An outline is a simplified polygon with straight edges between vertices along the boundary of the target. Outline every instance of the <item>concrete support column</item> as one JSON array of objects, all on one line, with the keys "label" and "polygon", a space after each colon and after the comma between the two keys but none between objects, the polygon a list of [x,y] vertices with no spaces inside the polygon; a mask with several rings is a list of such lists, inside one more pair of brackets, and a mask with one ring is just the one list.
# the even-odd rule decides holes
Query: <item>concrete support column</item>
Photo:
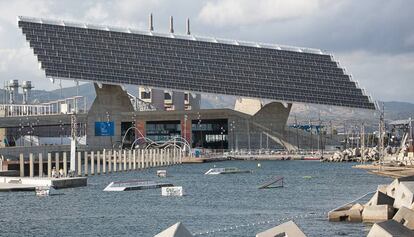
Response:
[{"label": "concrete support column", "polygon": [[178,164],[182,164],[182,158],[183,154],[181,150],[179,153],[179,160]]},{"label": "concrete support column", "polygon": [[59,166],[60,162],[59,158],[59,154],[57,151],[55,154],[55,168],[57,173],[59,173],[59,169],[60,167]]},{"label": "concrete support column", "polygon": [[95,155],[94,151],[91,151],[91,170],[90,174],[93,175],[94,175],[95,167],[94,168],[95,164]]},{"label": "concrete support column", "polygon": [[97,174],[100,175],[101,169],[101,164],[100,151],[97,151]]},{"label": "concrete support column", "polygon": [[136,149],[134,149],[133,152],[133,170],[136,170],[137,166],[136,160],[137,162],[136,155]]},{"label": "concrete support column", "polygon": [[65,177],[66,177],[68,173],[66,172],[68,171],[67,168],[67,153],[65,152],[63,152],[63,172]]},{"label": "concrete support column", "polygon": [[87,176],[88,176],[88,153],[86,150],[84,153],[84,175]]},{"label": "concrete support column", "polygon": [[170,164],[170,149],[169,149],[165,152],[167,152],[166,158],[167,157],[166,163],[168,163],[165,165],[169,166]]},{"label": "concrete support column", "polygon": [[39,168],[38,166],[39,172],[39,177],[43,177],[43,160],[42,153],[39,153]]},{"label": "concrete support column", "polygon": [[103,152],[102,161],[102,173],[105,174],[106,174],[106,158],[107,152],[104,148]]},{"label": "concrete support column", "polygon": [[29,155],[29,177],[32,178],[34,177],[34,162],[33,155],[31,152]]},{"label": "concrete support column", "polygon": [[82,176],[82,166],[81,166],[82,164],[81,159],[82,155],[81,152],[78,152],[78,161],[77,170],[78,176]]},{"label": "concrete support column", "polygon": [[129,171],[132,170],[132,150],[128,150],[128,169]]},{"label": "concrete support column", "polygon": [[48,166],[47,170],[47,174],[48,178],[51,178],[52,168],[52,158],[51,153],[48,153],[48,158],[47,156],[48,161],[47,168]]}]

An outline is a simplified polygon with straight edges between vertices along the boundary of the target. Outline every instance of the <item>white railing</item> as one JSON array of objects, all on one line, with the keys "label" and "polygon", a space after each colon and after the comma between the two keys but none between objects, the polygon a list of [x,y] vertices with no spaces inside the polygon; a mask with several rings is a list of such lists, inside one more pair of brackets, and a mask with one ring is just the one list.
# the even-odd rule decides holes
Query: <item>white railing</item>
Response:
[{"label": "white railing", "polygon": [[40,104],[0,104],[0,114],[4,114],[3,117],[13,117],[32,116],[36,116],[66,114],[72,114],[82,112],[86,112],[86,98],[81,96],[72,97],[63,99],[49,102]]}]

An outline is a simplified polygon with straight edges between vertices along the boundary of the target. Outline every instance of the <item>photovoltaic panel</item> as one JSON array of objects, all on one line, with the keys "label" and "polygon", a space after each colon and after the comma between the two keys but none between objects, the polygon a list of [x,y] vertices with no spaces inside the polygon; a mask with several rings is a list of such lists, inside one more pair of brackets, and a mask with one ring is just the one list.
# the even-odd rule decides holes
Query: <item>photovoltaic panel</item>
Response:
[{"label": "photovoltaic panel", "polygon": [[51,22],[38,19],[20,18],[18,23],[45,72],[47,77],[89,81],[104,83],[128,84],[205,93],[222,94],[290,102],[312,103],[370,109],[375,109],[375,105],[351,79],[331,56],[317,50],[252,43],[240,42],[233,40],[218,40],[193,36],[178,36],[147,32],[142,32],[121,28],[114,30],[104,26],[67,24],[63,22]]}]

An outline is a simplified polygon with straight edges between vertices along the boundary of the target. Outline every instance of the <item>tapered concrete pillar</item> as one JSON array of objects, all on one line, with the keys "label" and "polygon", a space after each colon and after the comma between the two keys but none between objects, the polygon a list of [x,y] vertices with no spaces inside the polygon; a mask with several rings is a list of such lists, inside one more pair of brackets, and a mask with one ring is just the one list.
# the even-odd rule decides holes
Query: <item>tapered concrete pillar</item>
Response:
[{"label": "tapered concrete pillar", "polygon": [[117,160],[118,156],[117,158],[118,155],[116,150],[113,150],[113,172],[117,172]]},{"label": "tapered concrete pillar", "polygon": [[47,165],[48,169],[47,170],[47,174],[48,178],[51,178],[52,170],[52,157],[51,153],[48,153],[47,162],[48,162]]},{"label": "tapered concrete pillar", "polygon": [[34,162],[33,155],[31,152],[29,155],[29,177],[32,178],[34,177]]},{"label": "tapered concrete pillar", "polygon": [[43,177],[43,160],[42,153],[39,153],[39,167],[38,165],[39,173],[39,177]]},{"label": "tapered concrete pillar", "polygon": [[89,166],[88,162],[89,160],[88,156],[88,152],[86,150],[84,153],[84,175],[87,176],[88,176],[88,167],[89,169],[88,164]]},{"label": "tapered concrete pillar", "polygon": [[134,149],[133,152],[133,170],[136,170],[137,166],[136,160],[137,162],[136,155],[136,149]]},{"label": "tapered concrete pillar", "polygon": [[81,160],[82,154],[81,152],[78,152],[77,172],[78,176],[82,176],[82,164]]},{"label": "tapered concrete pillar", "polygon": [[90,174],[93,175],[94,175],[95,171],[95,152],[93,151],[91,151],[91,156],[90,154],[91,158],[91,170]]},{"label": "tapered concrete pillar", "polygon": [[66,178],[67,174],[67,170],[68,172],[67,167],[67,153],[65,152],[63,152],[63,169],[64,175]]},{"label": "tapered concrete pillar", "polygon": [[169,166],[170,164],[170,149],[169,149],[165,152],[167,152],[167,157],[166,155],[167,159],[167,164],[165,165]]},{"label": "tapered concrete pillar", "polygon": [[128,169],[129,171],[132,170],[132,151],[130,150],[128,150]]},{"label": "tapered concrete pillar", "polygon": [[59,158],[59,154],[57,151],[55,154],[55,167],[57,174],[59,171],[60,167],[59,166],[60,162]]},{"label": "tapered concrete pillar", "polygon": [[97,158],[96,156],[97,160],[97,174],[100,175],[101,169],[101,160],[100,151],[97,151]]},{"label": "tapered concrete pillar", "polygon": [[104,148],[102,156],[102,173],[105,174],[106,174],[106,160],[107,152]]},{"label": "tapered concrete pillar", "polygon": [[180,150],[179,155],[179,160],[178,164],[182,164],[182,158],[183,154]]}]

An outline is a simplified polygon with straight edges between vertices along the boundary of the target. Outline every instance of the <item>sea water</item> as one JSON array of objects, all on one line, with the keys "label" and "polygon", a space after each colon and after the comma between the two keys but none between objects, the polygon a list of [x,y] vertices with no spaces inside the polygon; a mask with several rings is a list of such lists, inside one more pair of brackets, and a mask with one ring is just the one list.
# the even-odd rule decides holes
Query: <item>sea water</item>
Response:
[{"label": "sea water", "polygon": [[[88,187],[59,190],[60,195],[45,197],[37,197],[31,192],[0,193],[0,236],[152,236],[177,222],[182,222],[195,236],[250,236],[289,220],[294,220],[308,236],[365,236],[371,226],[362,223],[328,222],[327,211],[353,200],[370,191],[375,191],[378,185],[391,183],[391,179],[369,174],[366,171],[352,168],[353,163],[321,163],[317,161],[227,161],[225,162],[180,165],[167,167],[168,178],[157,177],[155,168],[138,171],[121,172],[104,175],[88,176]],[[122,192],[106,192],[102,191],[111,181],[123,181],[131,179],[160,180],[170,182],[177,186],[182,186],[186,195],[182,197],[162,197],[160,189]],[[249,174],[205,175],[203,174],[215,165],[217,167],[236,167],[253,171]],[[284,176],[284,188],[258,189],[258,186],[267,182],[274,176]]]}]

